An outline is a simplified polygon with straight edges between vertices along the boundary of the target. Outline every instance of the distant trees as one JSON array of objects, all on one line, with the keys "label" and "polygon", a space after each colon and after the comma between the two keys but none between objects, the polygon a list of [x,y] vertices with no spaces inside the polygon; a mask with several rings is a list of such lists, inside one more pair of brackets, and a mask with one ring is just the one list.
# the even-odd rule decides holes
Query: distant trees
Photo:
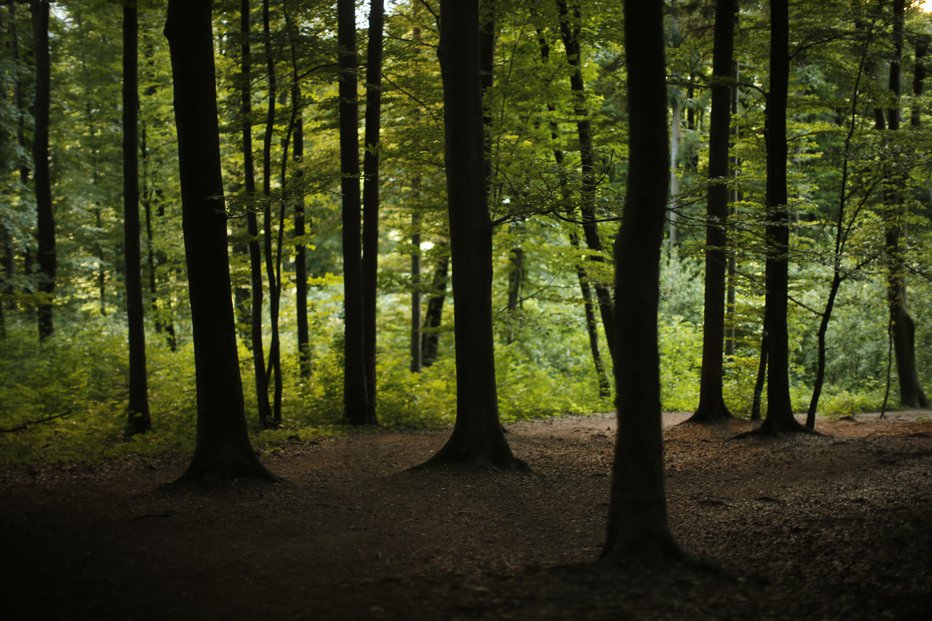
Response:
[{"label": "distant trees", "polygon": [[183,226],[195,354],[197,394],[197,440],[192,462],[179,481],[210,484],[225,483],[240,477],[272,478],[253,452],[247,433],[242,387],[238,362],[227,243],[227,221],[224,204],[219,141],[210,0],[170,0],[165,28],[171,55],[183,214]]}]

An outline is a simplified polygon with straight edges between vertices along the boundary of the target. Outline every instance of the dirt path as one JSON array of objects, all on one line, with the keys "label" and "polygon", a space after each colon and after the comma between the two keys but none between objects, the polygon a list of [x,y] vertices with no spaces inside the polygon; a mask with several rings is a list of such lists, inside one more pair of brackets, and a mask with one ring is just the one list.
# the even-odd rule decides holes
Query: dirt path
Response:
[{"label": "dirt path", "polygon": [[513,425],[508,436],[515,453],[532,466],[533,475],[430,471],[405,472],[440,447],[447,433],[370,431],[310,444],[296,444],[263,459],[290,484],[269,486],[248,483],[215,495],[170,495],[151,491],[180,473],[185,462],[169,458],[152,463],[114,462],[96,470],[0,471],[0,619],[615,619],[625,617],[649,619],[929,619],[932,613],[932,414],[906,411],[879,422],[874,415],[860,415],[857,421],[820,422],[823,436],[730,440],[749,426],[745,421],[709,428],[679,424],[683,415],[667,415],[665,435],[671,527],[689,553],[719,560],[724,570],[717,573],[685,565],[662,571],[639,568],[604,573],[582,565],[598,557],[606,519],[614,423],[610,416],[576,417]]}]

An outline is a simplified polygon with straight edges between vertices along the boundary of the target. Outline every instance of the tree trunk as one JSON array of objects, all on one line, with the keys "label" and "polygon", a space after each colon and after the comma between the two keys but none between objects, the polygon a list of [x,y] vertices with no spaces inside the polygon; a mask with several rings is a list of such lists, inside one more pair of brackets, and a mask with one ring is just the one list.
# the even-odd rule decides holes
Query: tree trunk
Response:
[{"label": "tree trunk", "polygon": [[731,87],[729,83],[733,73],[734,27],[737,9],[737,0],[717,0],[714,39],[712,98],[709,157],[705,262],[703,342],[699,406],[689,421],[706,423],[728,419],[732,416],[724,401],[722,381],[725,308],[727,227],[729,191],[728,184],[729,147],[731,114]]},{"label": "tree trunk", "polygon": [[455,310],[455,335],[457,398],[456,420],[452,434],[444,447],[424,465],[460,463],[472,467],[506,469],[526,469],[526,465],[512,455],[499,422],[495,376],[491,298],[492,276],[492,229],[488,209],[483,134],[479,44],[479,0],[442,0],[440,42],[439,51],[444,97],[445,157],[451,237]]},{"label": "tree trunk", "polygon": [[[607,397],[611,395],[611,388],[601,355],[599,345],[598,327],[594,312],[592,291],[585,265],[581,262],[576,265],[577,275],[580,286],[584,307],[589,344],[598,381],[600,397]],[[554,145],[553,152],[554,159],[558,168],[562,168],[564,160],[564,154],[558,146],[559,136],[557,122],[552,119],[549,123],[551,138]],[[546,65],[549,61],[549,44],[542,31],[537,32],[542,62]],[[560,172],[560,187],[564,210],[569,211],[570,199],[565,176]],[[574,249],[579,250],[579,239],[576,232],[570,232],[570,243]],[[549,113],[553,114],[556,109],[552,103],[548,103],[547,108]]]},{"label": "tree trunk", "polygon": [[[737,266],[737,249],[733,247],[728,251],[726,302],[726,329],[725,352],[726,356],[734,356],[736,348],[736,288]],[[735,153],[732,159],[732,181],[733,185],[732,198],[732,205],[729,210],[729,217],[737,215],[737,204],[741,201],[742,195],[738,185],[738,171],[740,164],[740,157]],[[731,91],[731,111],[733,117],[737,115],[739,102],[738,91],[739,67],[736,60],[733,64],[732,78],[736,81]],[[732,128],[732,144],[737,145],[739,134],[737,123]]]},{"label": "tree trunk", "polygon": [[411,328],[410,347],[410,371],[414,373],[421,372],[423,365],[423,355],[421,321],[421,259],[420,246],[421,242],[420,223],[420,212],[415,208],[412,212],[411,218],[412,228],[411,278],[411,315],[410,324]]},{"label": "tree trunk", "polygon": [[366,370],[364,285],[365,281],[361,253],[361,212],[358,119],[355,3],[351,0],[337,0],[339,64],[340,68],[339,87],[339,124],[340,132],[342,211],[342,229],[344,280],[344,417],[351,425],[375,424],[370,405]]},{"label": "tree trunk", "polygon": [[33,150],[34,181],[37,217],[37,255],[39,266],[38,289],[40,293],[38,308],[38,330],[40,339],[44,340],[53,334],[53,294],[56,282],[57,263],[55,222],[52,202],[49,163],[50,66],[49,45],[49,0],[31,0],[32,23],[34,46],[36,89],[34,107],[35,124]]},{"label": "tree trunk", "polygon": [[[299,358],[299,366],[302,377],[310,379],[312,368],[309,335],[307,299],[308,294],[306,228],[305,193],[303,182],[304,173],[303,164],[304,151],[303,98],[301,90],[300,79],[295,65],[291,91],[292,104],[295,108],[295,117],[293,151],[293,160],[295,165],[296,195],[294,203],[295,267],[296,291],[296,324]],[[289,30],[294,57],[298,39],[297,26],[293,21]]]},{"label": "tree trunk", "polygon": [[276,112],[276,85],[275,56],[272,49],[270,22],[270,0],[263,0],[263,38],[268,81],[268,103],[263,145],[263,186],[264,204],[263,217],[265,264],[269,288],[270,320],[270,339],[269,358],[265,372],[266,382],[273,382],[273,398],[271,404],[271,419],[262,421],[265,427],[275,427],[281,423],[282,376],[279,329],[279,315],[281,292],[281,283],[277,275],[275,255],[273,248],[273,236],[274,232],[271,209],[271,187],[272,165],[271,154]]},{"label": "tree trunk", "polygon": [[445,253],[438,262],[431,281],[431,295],[429,299],[423,324],[421,343],[422,367],[430,367],[437,359],[439,342],[439,332],[441,325],[444,305],[446,297],[449,263],[449,258]]},{"label": "tree trunk", "polygon": [[671,171],[669,200],[672,206],[669,212],[669,242],[670,256],[673,257],[673,251],[678,242],[678,214],[675,203],[679,193],[680,181],[678,173],[678,167],[682,112],[678,92],[672,98],[671,106],[672,110],[671,126],[670,165]]},{"label": "tree trunk", "polygon": [[257,459],[248,438],[238,361],[229,264],[218,127],[210,0],[169,0],[165,33],[169,43],[172,68],[175,116],[178,139],[184,237],[195,355],[197,395],[197,441],[191,463],[178,483],[226,484],[239,477],[274,478]]},{"label": "tree trunk", "polygon": [[766,118],[767,175],[766,194],[767,219],[766,236],[768,247],[765,271],[766,293],[765,301],[768,345],[767,380],[767,410],[764,422],[758,430],[762,433],[774,434],[805,429],[794,419],[789,388],[788,328],[787,324],[789,228],[787,189],[787,146],[786,129],[789,70],[789,21],[788,0],[770,0],[771,29],[770,46],[770,87],[765,114]]},{"label": "tree trunk", "polygon": [[[571,19],[566,0],[556,0],[560,16],[560,30],[568,61],[572,68],[570,79],[574,102],[574,113],[577,120],[577,133],[580,151],[582,178],[580,206],[582,216],[584,236],[588,249],[593,251],[592,261],[603,262],[602,254],[603,248],[595,217],[596,183],[592,134],[581,67],[581,49],[578,37],[580,30],[580,15],[578,5],[574,5],[573,15]],[[615,345],[614,303],[611,290],[603,284],[595,281],[594,286],[599,304],[600,313],[609,349],[613,362],[617,364]]]},{"label": "tree trunk", "polygon": [[268,382],[265,370],[262,317],[263,311],[263,286],[261,249],[259,239],[258,219],[253,201],[256,193],[252,132],[251,55],[250,35],[251,31],[250,0],[241,0],[240,10],[241,62],[241,142],[244,170],[244,187],[248,205],[246,214],[250,268],[251,309],[250,314],[250,337],[257,402],[258,418],[262,426],[268,426],[273,417],[268,395]]},{"label": "tree trunk", "polygon": [[603,563],[614,564],[635,560],[664,561],[683,556],[668,527],[663,464],[658,336],[659,268],[669,186],[669,156],[662,3],[625,0],[624,7],[625,48],[628,77],[629,169],[622,225],[615,242],[615,284],[619,302],[616,309],[618,355],[615,370],[618,427],[609,512],[607,538],[602,554]]},{"label": "tree trunk", "polygon": [[[887,279],[887,294],[901,405],[909,407],[929,408],[929,402],[920,383],[916,361],[915,346],[915,324],[908,310],[905,265],[905,233],[902,221],[906,211],[901,188],[906,179],[893,179],[894,188],[890,193],[891,203],[885,224],[885,245],[889,263]],[[893,31],[894,57],[890,64],[889,86],[894,102],[887,114],[887,128],[891,131],[899,131],[900,124],[901,64],[904,34],[905,0],[893,0]]]},{"label": "tree trunk", "polygon": [[127,0],[123,5],[123,152],[124,246],[126,301],[128,324],[129,366],[129,394],[127,432],[133,434],[147,431],[151,426],[148,398],[143,293],[142,289],[138,170],[138,21],[136,0]]},{"label": "tree trunk", "polygon": [[369,423],[376,422],[376,340],[378,255],[379,235],[379,175],[381,104],[381,77],[384,17],[384,0],[370,0],[369,33],[367,48],[365,134],[363,200],[362,263],[364,288],[363,297],[364,328],[365,342],[364,348],[368,412],[367,417]]}]

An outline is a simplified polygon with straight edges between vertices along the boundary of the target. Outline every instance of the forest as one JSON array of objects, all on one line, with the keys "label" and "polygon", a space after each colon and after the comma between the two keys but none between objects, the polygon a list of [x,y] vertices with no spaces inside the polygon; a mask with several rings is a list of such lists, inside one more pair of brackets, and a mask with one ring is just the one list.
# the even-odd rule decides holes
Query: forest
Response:
[{"label": "forest", "polygon": [[931,421],[927,391],[932,382],[932,121],[926,81],[932,14],[929,0],[367,0],[5,0],[0,8],[0,495],[1,597],[11,618],[659,618],[922,618],[932,614]]}]

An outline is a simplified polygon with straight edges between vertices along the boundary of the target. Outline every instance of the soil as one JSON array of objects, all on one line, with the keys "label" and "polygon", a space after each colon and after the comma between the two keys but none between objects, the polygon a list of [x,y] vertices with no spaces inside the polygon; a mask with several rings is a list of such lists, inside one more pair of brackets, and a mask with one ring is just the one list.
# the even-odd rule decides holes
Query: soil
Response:
[{"label": "soil", "polygon": [[533,468],[530,474],[433,469],[408,471],[441,447],[449,432],[364,431],[313,443],[294,443],[262,460],[288,483],[270,485],[244,481],[223,492],[170,494],[157,489],[184,471],[184,459],[126,460],[89,467],[0,468],[0,617],[7,619],[756,619],[930,619],[932,610],[932,413],[912,411],[819,422],[821,435],[798,434],[774,438],[734,437],[753,425],[741,420],[707,427],[680,423],[686,415],[665,414],[667,489],[672,532],[692,558],[712,560],[655,567],[605,568],[594,564],[604,539],[615,426],[612,416],[573,417],[511,425],[508,439],[515,453]]}]

